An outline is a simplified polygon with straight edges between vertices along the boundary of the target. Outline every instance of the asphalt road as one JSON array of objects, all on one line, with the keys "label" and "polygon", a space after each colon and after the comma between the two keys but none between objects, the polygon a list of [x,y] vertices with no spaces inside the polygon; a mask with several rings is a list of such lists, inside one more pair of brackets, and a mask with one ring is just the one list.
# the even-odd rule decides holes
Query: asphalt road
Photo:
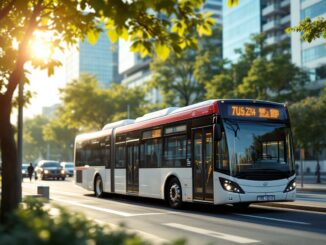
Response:
[{"label": "asphalt road", "polygon": [[[52,202],[60,204],[69,208],[73,211],[79,211],[85,213],[87,217],[114,227],[122,223],[132,232],[136,232],[144,238],[155,244],[159,244],[181,238],[186,239],[189,244],[248,244],[252,243],[271,244],[326,244],[326,214],[322,213],[267,207],[254,205],[245,211],[240,211],[230,206],[217,206],[198,204],[186,204],[182,210],[175,210],[167,207],[164,201],[134,197],[128,197],[117,195],[108,195],[100,199],[95,197],[92,192],[86,191],[76,186],[69,179],[65,181],[33,181],[23,180],[23,195],[36,195],[38,186],[50,186],[50,198]],[[300,198],[310,198],[309,195],[301,194]],[[318,201],[324,197],[318,196]]]}]

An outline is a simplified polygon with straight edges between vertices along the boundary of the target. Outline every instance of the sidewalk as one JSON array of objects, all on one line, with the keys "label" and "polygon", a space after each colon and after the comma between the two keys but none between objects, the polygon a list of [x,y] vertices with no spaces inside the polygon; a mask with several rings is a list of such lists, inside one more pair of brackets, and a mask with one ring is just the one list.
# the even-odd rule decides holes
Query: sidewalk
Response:
[{"label": "sidewalk", "polygon": [[[303,188],[301,185],[301,183],[297,183],[297,191],[298,193],[305,192],[322,193],[326,194],[326,183],[316,184],[303,184]],[[326,199],[326,196],[325,197]]]},{"label": "sidewalk", "polygon": [[320,184],[306,183],[303,184],[303,187],[301,187],[301,183],[299,178],[297,178],[297,200],[293,202],[283,202],[263,203],[256,205],[275,207],[294,209],[301,210],[321,212],[326,213],[326,181]]}]

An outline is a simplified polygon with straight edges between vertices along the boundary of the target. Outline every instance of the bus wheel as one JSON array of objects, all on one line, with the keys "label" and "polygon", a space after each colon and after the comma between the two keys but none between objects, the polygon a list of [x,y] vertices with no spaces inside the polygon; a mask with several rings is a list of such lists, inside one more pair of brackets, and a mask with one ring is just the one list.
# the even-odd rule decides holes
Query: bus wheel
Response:
[{"label": "bus wheel", "polygon": [[98,197],[102,197],[103,195],[103,183],[101,177],[98,175],[95,180],[94,188],[95,196]]},{"label": "bus wheel", "polygon": [[172,208],[180,208],[182,205],[182,191],[180,183],[177,178],[172,178],[169,182],[167,187],[167,191],[166,196],[168,203]]}]

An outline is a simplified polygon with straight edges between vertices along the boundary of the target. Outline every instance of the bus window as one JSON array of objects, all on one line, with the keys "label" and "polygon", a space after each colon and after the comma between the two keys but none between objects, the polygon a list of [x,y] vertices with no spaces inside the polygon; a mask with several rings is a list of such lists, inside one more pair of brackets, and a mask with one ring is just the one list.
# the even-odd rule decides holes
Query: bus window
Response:
[{"label": "bus window", "polygon": [[225,132],[222,132],[222,135],[221,140],[216,142],[216,147],[215,168],[216,170],[225,173],[229,173],[229,158],[227,145],[226,140]]},{"label": "bus window", "polygon": [[160,167],[161,167],[162,155],[162,139],[150,139],[152,140],[147,140],[142,144],[141,151],[141,167],[153,168]]},{"label": "bus window", "polygon": [[125,144],[118,144],[120,145],[116,145],[116,160],[115,167],[118,168],[125,168]]},{"label": "bus window", "polygon": [[165,143],[164,158],[163,167],[181,167],[181,166],[185,167],[186,165],[186,145],[187,141],[185,135],[180,135],[178,136],[173,136],[165,138]]},{"label": "bus window", "polygon": [[76,166],[82,166],[84,161],[85,156],[84,151],[81,144],[78,144],[76,148],[77,148],[76,151],[76,157],[75,162]]}]

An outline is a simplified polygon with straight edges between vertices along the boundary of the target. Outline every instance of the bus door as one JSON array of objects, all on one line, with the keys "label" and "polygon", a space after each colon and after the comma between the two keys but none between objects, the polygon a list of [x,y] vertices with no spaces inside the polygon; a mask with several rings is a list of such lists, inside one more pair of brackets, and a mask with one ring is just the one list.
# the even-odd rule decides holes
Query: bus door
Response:
[{"label": "bus door", "polygon": [[127,184],[127,192],[130,193],[135,193],[135,194],[139,192],[139,142],[137,141],[133,142],[127,143],[127,167],[126,171],[127,177],[126,176]]},{"label": "bus door", "polygon": [[197,128],[192,130],[192,140],[193,172],[193,196],[195,200],[208,201],[210,202],[213,201],[213,143],[212,145],[213,139],[212,127]]}]

